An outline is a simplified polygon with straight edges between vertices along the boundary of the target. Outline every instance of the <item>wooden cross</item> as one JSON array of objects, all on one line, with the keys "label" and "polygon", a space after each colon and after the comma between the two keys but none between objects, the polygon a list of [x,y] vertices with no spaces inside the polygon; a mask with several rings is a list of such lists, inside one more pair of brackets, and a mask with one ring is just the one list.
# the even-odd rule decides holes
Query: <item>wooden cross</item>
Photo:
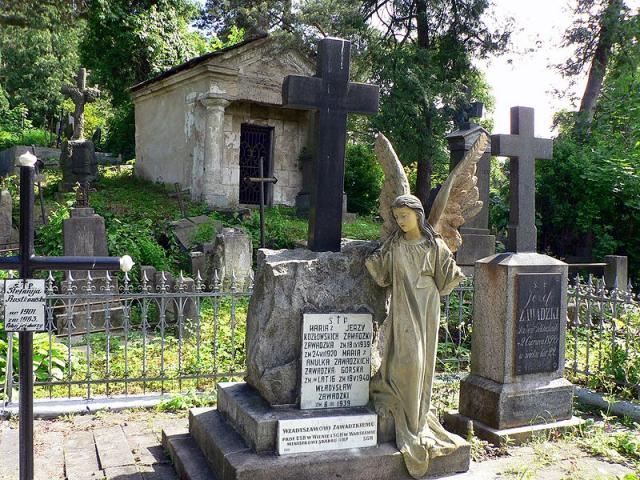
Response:
[{"label": "wooden cross", "polygon": [[537,230],[535,224],[535,159],[552,159],[553,143],[551,139],[538,138],[534,137],[534,109],[527,107],[511,107],[511,135],[501,134],[492,135],[492,154],[498,156],[505,156],[510,158],[510,211],[507,244],[507,250],[511,252],[535,252],[537,247]]},{"label": "wooden cross", "polygon": [[61,91],[63,94],[71,98],[75,106],[74,119],[74,132],[71,140],[80,140],[84,138],[84,107],[86,103],[93,102],[99,98],[101,92],[96,88],[87,88],[86,83],[87,73],[85,68],[81,68],[78,72],[76,79],[76,85],[70,85],[62,86]]},{"label": "wooden cross", "polygon": [[373,114],[377,113],[379,100],[379,87],[372,85],[349,82],[350,41],[334,38],[325,38],[319,41],[316,76],[312,77],[292,75],[286,77],[283,86],[283,105],[294,108],[316,110],[316,133],[309,223],[308,248],[313,251],[340,251],[344,184],[344,161],[348,113]]},{"label": "wooden cross", "polygon": [[[129,271],[133,265],[131,257],[99,257],[65,256],[58,257],[36,256],[34,252],[34,168],[37,158],[32,154],[27,152],[18,158],[18,165],[20,169],[20,242],[19,256],[0,257],[0,270],[18,270],[22,279],[30,279],[34,271],[43,270],[116,270]],[[19,336],[20,397],[19,402],[19,438],[20,480],[33,480],[34,473],[33,432],[33,331],[20,331]]]}]

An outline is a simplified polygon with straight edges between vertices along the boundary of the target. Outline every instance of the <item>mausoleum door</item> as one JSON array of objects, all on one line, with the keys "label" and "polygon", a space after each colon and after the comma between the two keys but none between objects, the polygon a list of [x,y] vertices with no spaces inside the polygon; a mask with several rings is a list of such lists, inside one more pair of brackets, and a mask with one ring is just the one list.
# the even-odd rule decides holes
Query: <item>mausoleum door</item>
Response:
[{"label": "mausoleum door", "polygon": [[[272,164],[272,140],[273,128],[253,125],[244,123],[241,127],[240,157],[239,161],[240,167],[239,200],[239,204],[260,204],[260,187],[259,183],[252,183],[245,180],[248,177],[260,177],[260,162],[264,163],[262,173],[264,177],[272,176],[273,167]],[[269,205],[272,204],[272,185],[267,183],[265,186],[265,204]]]}]

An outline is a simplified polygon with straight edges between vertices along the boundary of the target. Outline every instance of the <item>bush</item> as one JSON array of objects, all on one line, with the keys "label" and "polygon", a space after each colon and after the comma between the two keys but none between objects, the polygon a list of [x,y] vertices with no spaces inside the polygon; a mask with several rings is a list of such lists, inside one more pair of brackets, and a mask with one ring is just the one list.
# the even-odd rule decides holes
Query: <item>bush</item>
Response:
[{"label": "bush", "polygon": [[348,211],[355,213],[367,215],[377,212],[378,207],[379,197],[383,179],[383,173],[371,148],[362,144],[348,144],[346,152],[345,179],[345,191],[347,195],[348,207]]},{"label": "bush", "polygon": [[129,160],[135,157],[135,124],[134,107],[132,103],[128,102],[120,106],[113,112],[113,116],[108,119],[106,129],[106,137],[104,141],[104,150],[116,154],[122,154],[124,160]]}]

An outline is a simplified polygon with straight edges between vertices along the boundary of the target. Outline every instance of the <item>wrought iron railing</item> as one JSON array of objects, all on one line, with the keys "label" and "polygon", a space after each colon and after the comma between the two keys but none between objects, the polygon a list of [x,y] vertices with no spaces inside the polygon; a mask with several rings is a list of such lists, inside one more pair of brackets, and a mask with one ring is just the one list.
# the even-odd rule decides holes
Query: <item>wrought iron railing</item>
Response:
[{"label": "wrought iron railing", "polygon": [[590,276],[586,279],[577,276],[569,285],[568,298],[568,323],[566,343],[566,371],[574,381],[583,383],[590,387],[604,392],[623,391],[628,396],[638,398],[640,379],[640,303],[630,284],[626,289],[614,288],[610,290],[606,289],[604,280]]},{"label": "wrought iron railing", "polygon": [[[119,280],[107,274],[99,277],[81,271],[82,279],[67,272],[66,280],[57,283],[51,273],[46,282],[46,332],[34,335],[35,396],[42,398],[90,398],[101,396],[175,392],[182,392],[192,389],[203,390],[220,380],[239,379],[244,375],[244,335],[248,302],[252,289],[252,278],[221,280],[215,272],[211,284],[207,285],[198,274],[194,280],[179,276],[175,281],[162,272],[155,283],[145,277],[135,287],[127,274]],[[16,385],[9,353],[15,350],[16,335],[8,335],[7,363],[8,367],[4,389],[6,401],[11,402]]]}]

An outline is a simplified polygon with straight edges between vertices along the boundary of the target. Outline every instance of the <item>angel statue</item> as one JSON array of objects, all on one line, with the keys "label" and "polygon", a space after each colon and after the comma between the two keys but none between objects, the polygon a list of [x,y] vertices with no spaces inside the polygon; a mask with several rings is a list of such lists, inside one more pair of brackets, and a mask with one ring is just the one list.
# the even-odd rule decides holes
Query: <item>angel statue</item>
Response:
[{"label": "angel statue", "polygon": [[440,296],[449,294],[465,277],[455,262],[452,253],[463,243],[457,228],[481,210],[475,174],[476,165],[488,145],[489,137],[483,133],[465,157],[453,170],[438,192],[427,220],[421,201],[410,193],[406,176],[390,142],[380,133],[376,143],[376,153],[385,173],[385,178],[379,207],[384,221],[382,229],[382,245],[365,260],[366,267],[377,284],[391,289],[391,298],[388,316],[380,329],[381,363],[370,384],[370,391],[377,413],[382,416],[391,415],[395,422],[396,442],[410,474],[416,479],[426,475],[430,459],[450,454],[463,444],[461,439],[448,433],[440,424],[432,407],[431,397],[436,358],[440,312]]}]

